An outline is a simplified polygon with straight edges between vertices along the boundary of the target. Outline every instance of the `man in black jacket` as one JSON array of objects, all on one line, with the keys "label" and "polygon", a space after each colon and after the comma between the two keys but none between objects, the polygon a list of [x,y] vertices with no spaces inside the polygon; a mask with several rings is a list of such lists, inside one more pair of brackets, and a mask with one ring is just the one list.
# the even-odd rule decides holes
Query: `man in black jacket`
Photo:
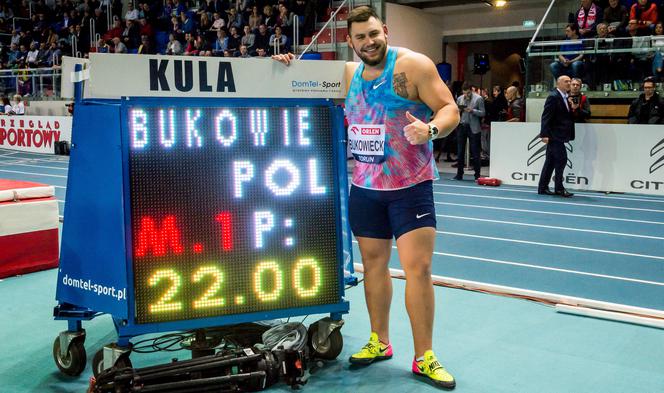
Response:
[{"label": "man in black jacket", "polygon": [[582,81],[580,78],[572,78],[568,102],[571,110],[574,123],[585,123],[591,116],[591,106],[588,97],[581,91]]},{"label": "man in black jacket", "polygon": [[655,90],[655,83],[653,78],[646,78],[643,82],[643,86],[644,92],[636,99],[632,103],[629,109],[628,120],[629,124],[664,124],[664,103]]},{"label": "man in black jacket", "polygon": [[[552,91],[546,99],[541,119],[541,126],[540,137],[543,143],[547,144],[546,157],[539,180],[538,194],[557,195],[564,197],[570,197],[574,194],[568,192],[563,185],[563,172],[567,162],[567,152],[564,144],[574,139],[574,125],[571,108],[568,99],[571,83],[570,77],[564,75],[559,77],[556,82],[556,90]],[[555,169],[554,181],[555,185],[555,192],[550,191],[548,186]]]}]

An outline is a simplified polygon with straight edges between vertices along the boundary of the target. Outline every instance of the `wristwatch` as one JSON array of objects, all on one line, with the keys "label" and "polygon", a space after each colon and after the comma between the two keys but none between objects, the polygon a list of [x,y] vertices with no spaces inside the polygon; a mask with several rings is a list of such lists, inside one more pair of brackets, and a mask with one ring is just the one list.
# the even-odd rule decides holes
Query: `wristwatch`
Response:
[{"label": "wristwatch", "polygon": [[431,123],[428,124],[429,130],[428,129],[429,135],[429,139],[431,140],[436,138],[439,132],[439,130],[436,125],[435,125]]}]

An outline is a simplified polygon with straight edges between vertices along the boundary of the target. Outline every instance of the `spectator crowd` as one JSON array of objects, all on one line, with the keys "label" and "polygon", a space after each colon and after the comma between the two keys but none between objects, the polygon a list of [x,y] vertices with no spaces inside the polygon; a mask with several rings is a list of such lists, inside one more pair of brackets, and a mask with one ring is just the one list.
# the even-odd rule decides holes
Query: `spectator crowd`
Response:
[{"label": "spectator crowd", "polygon": [[[664,16],[664,0],[580,0],[579,8],[570,14],[569,23],[565,29],[565,37],[571,43],[561,46],[562,53],[549,66],[555,80],[561,75],[582,78],[597,86],[609,84],[616,90],[630,90],[632,83],[637,83],[648,77],[652,77],[656,82],[664,79],[663,63],[664,41],[664,30],[662,17]],[[581,40],[598,38],[597,49],[602,50],[618,49],[622,51],[592,54],[582,52],[595,46],[595,41],[578,42]]]},{"label": "spectator crowd", "polygon": [[106,0],[0,0],[0,32],[4,38],[0,52],[0,61],[2,69],[20,69],[58,66],[63,55],[85,56],[90,52],[113,53],[163,54],[195,56],[262,57],[289,50],[293,44],[293,27],[298,17],[303,36],[313,34],[317,15],[322,18],[327,12],[327,3],[310,0],[201,0],[197,2],[182,0],[141,0],[133,1]]}]

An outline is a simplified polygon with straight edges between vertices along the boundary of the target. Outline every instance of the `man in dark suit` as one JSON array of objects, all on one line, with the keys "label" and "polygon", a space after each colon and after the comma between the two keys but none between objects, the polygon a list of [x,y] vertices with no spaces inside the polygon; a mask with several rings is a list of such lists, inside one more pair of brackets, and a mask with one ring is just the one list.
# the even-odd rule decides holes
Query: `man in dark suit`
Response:
[{"label": "man in dark suit", "polygon": [[[564,75],[559,77],[556,82],[556,88],[546,99],[541,119],[541,126],[540,137],[543,143],[547,144],[546,157],[539,180],[538,194],[551,195],[557,195],[570,198],[573,194],[567,191],[563,185],[563,172],[567,162],[567,151],[564,144],[574,139],[574,122],[568,96],[571,86],[571,78]],[[548,186],[555,169],[554,181],[555,185],[555,192],[551,191]]]}]

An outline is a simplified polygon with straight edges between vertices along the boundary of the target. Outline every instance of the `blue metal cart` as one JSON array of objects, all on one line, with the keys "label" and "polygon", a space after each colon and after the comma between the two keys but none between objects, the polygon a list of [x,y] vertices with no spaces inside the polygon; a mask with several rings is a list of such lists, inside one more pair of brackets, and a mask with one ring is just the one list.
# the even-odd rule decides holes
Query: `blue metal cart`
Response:
[{"label": "blue metal cart", "polygon": [[78,100],[75,104],[70,161],[54,319],[68,321],[68,329],[57,336],[52,349],[57,367],[67,375],[79,375],[86,365],[85,332],[81,323],[106,313],[112,316],[119,340],[97,351],[92,363],[95,374],[114,365],[130,366],[131,339],[142,334],[187,330],[313,314],[331,314],[309,327],[310,348],[320,357],[334,359],[342,350],[341,317],[350,307],[344,296],[344,285],[353,284],[351,244],[346,217],[347,179],[342,110],[329,99],[183,99],[126,97],[119,100]]}]

